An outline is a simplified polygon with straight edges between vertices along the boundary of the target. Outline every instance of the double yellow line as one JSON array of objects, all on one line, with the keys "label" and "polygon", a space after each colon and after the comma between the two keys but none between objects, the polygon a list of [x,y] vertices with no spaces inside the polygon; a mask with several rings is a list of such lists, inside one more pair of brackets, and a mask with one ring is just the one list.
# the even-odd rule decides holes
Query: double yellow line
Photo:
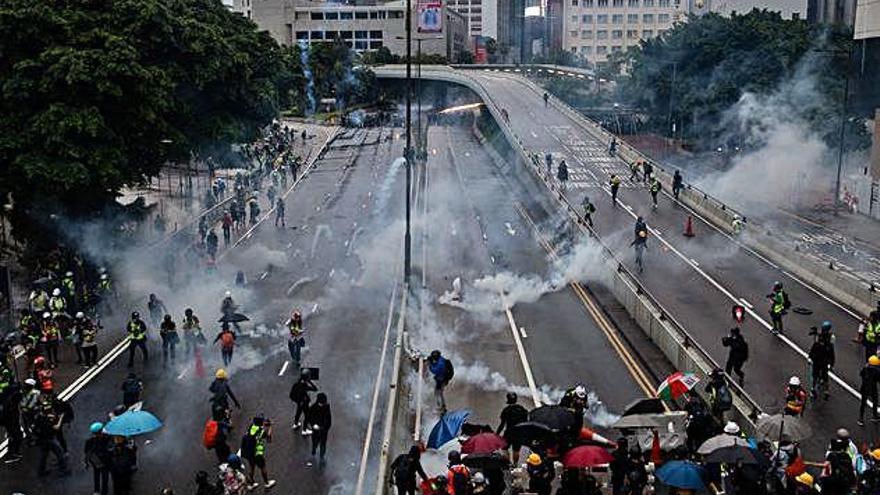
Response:
[{"label": "double yellow line", "polygon": [[[613,326],[580,282],[569,280],[568,285],[575,294],[615,350],[621,360],[627,368],[634,380],[648,397],[656,397],[652,380],[648,377],[640,364],[617,334]],[[559,257],[555,249],[541,232],[521,203],[515,201],[514,205],[518,212],[531,227],[540,245],[546,250],[553,260],[559,261]]]}]

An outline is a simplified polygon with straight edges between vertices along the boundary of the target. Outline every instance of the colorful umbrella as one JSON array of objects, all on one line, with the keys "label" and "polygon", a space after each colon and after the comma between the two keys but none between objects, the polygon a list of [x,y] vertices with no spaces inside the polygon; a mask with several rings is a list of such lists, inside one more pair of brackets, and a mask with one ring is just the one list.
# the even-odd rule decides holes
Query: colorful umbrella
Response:
[{"label": "colorful umbrella", "polygon": [[471,437],[463,443],[460,450],[463,454],[486,453],[491,453],[495,451],[507,448],[507,441],[495,433],[482,433]]},{"label": "colorful umbrella", "polygon": [[666,378],[658,387],[656,392],[658,397],[669,400],[673,400],[683,395],[695,387],[699,383],[699,379],[695,374],[678,371]]},{"label": "colorful umbrella", "polygon": [[706,487],[703,480],[705,471],[701,466],[689,461],[684,461],[674,460],[666,463],[655,471],[656,477],[663,483],[669,486],[682,489],[701,490]]},{"label": "colorful umbrella", "polygon": [[439,448],[446,443],[458,436],[462,426],[471,413],[469,410],[456,410],[444,414],[433,428],[429,436],[427,448]]},{"label": "colorful umbrella", "polygon": [[133,410],[124,413],[112,419],[104,428],[104,434],[129,437],[152,432],[162,427],[162,422],[152,414],[146,411],[140,410]]},{"label": "colorful umbrella", "polygon": [[610,463],[614,458],[608,451],[601,447],[588,445],[576,447],[568,451],[565,455],[562,462],[566,468],[584,468],[593,467]]}]

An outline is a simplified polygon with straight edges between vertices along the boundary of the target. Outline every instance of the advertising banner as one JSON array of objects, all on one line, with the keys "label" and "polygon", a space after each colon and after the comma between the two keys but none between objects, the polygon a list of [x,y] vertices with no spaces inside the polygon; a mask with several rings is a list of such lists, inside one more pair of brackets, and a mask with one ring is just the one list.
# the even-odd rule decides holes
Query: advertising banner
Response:
[{"label": "advertising banner", "polygon": [[442,2],[438,0],[420,0],[418,6],[418,20],[417,29],[419,33],[442,33]]}]

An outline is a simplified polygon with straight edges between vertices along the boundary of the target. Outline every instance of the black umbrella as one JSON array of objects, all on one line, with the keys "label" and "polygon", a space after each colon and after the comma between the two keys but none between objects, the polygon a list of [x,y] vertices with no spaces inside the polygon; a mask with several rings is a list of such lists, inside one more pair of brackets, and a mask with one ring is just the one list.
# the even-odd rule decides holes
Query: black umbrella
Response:
[{"label": "black umbrella", "polygon": [[659,398],[642,398],[634,401],[627,405],[623,411],[622,416],[626,416],[638,414],[661,414],[665,412],[664,406],[662,400]]},{"label": "black umbrella", "polygon": [[567,408],[555,404],[550,406],[543,406],[533,410],[529,414],[528,418],[530,422],[535,422],[543,424],[555,431],[564,431],[571,430],[578,426],[580,422],[573,411]]},{"label": "black umbrella", "polygon": [[713,451],[704,457],[705,463],[748,464],[760,464],[763,462],[758,452],[748,447],[740,445],[720,448]]},{"label": "black umbrella", "polygon": [[545,425],[540,423],[532,422],[523,422],[507,429],[505,435],[505,439],[510,443],[530,446],[537,444],[547,445],[555,440],[555,432]]},{"label": "black umbrella", "polygon": [[486,470],[499,469],[504,470],[510,467],[510,462],[506,457],[496,453],[482,454],[471,454],[467,455],[462,458],[462,463],[466,466],[470,468],[486,471]]},{"label": "black umbrella", "polygon": [[248,317],[240,313],[231,313],[231,314],[224,315],[221,319],[217,320],[222,323],[234,323],[246,321],[250,321]]}]

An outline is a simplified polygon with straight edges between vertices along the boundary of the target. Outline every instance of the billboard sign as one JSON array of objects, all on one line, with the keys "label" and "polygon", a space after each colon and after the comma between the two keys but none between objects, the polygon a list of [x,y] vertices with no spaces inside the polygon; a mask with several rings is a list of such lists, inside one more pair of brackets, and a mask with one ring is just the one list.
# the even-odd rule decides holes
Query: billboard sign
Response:
[{"label": "billboard sign", "polygon": [[420,0],[418,6],[418,32],[423,33],[442,33],[442,2],[438,0]]}]

